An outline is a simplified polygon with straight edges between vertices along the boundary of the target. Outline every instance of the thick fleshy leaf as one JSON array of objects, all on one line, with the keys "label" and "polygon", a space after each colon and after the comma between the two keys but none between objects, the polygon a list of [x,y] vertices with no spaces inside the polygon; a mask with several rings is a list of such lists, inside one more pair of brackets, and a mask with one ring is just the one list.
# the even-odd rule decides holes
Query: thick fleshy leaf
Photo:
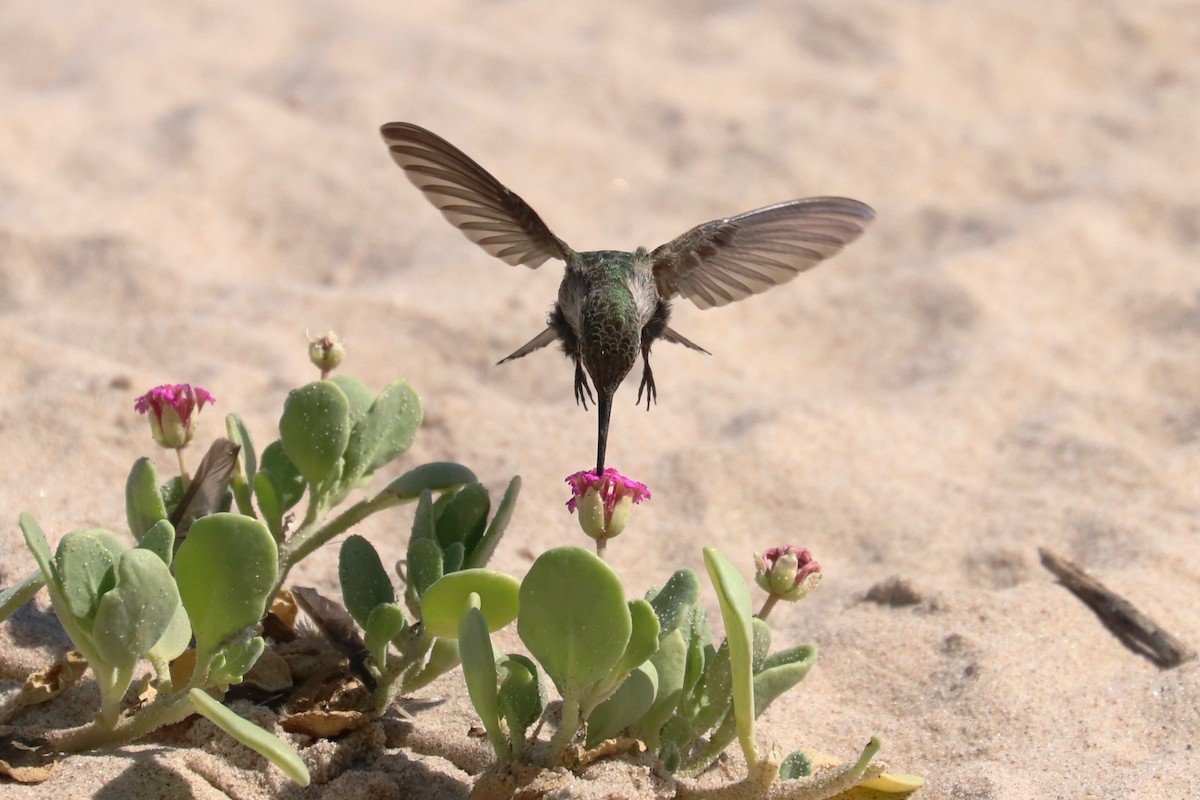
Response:
[{"label": "thick fleshy leaf", "polygon": [[300,786],[309,786],[310,778],[307,768],[301,759],[287,744],[275,736],[241,717],[199,689],[191,689],[189,695],[197,711],[238,741],[262,755],[278,767]]},{"label": "thick fleshy leaf", "polygon": [[403,610],[395,602],[379,604],[371,612],[364,627],[364,644],[376,665],[382,670],[386,665],[386,656],[389,643],[402,631],[407,622]]},{"label": "thick fleshy leaf", "polygon": [[128,524],[134,538],[139,540],[156,522],[167,519],[167,511],[159,486],[158,478],[152,460],[144,457],[136,460],[126,481],[126,511]]},{"label": "thick fleshy leaf", "polygon": [[616,736],[624,729],[637,722],[651,706],[659,689],[657,671],[651,662],[646,662],[630,673],[612,696],[596,707],[588,717],[586,746],[590,748],[609,738]]},{"label": "thick fleshy leaf", "polygon": [[264,471],[260,471],[255,477],[253,489],[259,512],[273,537],[279,542],[282,538],[282,523],[284,510],[281,503],[278,489],[272,475]]},{"label": "thick fleshy leaf", "polygon": [[813,644],[804,644],[772,655],[764,664],[762,670],[754,676],[755,717],[760,716],[774,700],[794,687],[804,679],[817,657],[817,647]]},{"label": "thick fleshy leaf", "polygon": [[4,621],[14,613],[19,608],[34,597],[45,585],[46,581],[40,570],[27,576],[21,581],[0,592],[0,622]]},{"label": "thick fleshy leaf", "polygon": [[658,648],[660,628],[659,622],[650,603],[642,598],[628,602],[632,626],[630,638],[621,659],[616,668],[618,673],[625,673],[646,662]]},{"label": "thick fleshy leaf", "polygon": [[287,398],[279,424],[280,437],[285,454],[310,484],[316,485],[332,476],[347,447],[350,437],[349,402],[343,391],[330,381],[316,381],[291,392]]},{"label": "thick fleshy leaf", "polygon": [[92,632],[97,652],[106,663],[119,668],[128,669],[149,652],[166,632],[180,604],[180,597],[168,566],[156,555],[148,550],[131,549],[122,554],[115,567],[116,585],[101,596],[95,615]]},{"label": "thick fleshy leaf", "polygon": [[698,601],[700,592],[700,583],[698,575],[691,569],[684,568],[675,572],[667,582],[652,598],[648,598],[660,622],[661,636],[667,636],[686,620],[688,614]]},{"label": "thick fleshy leaf", "polygon": [[809,776],[812,772],[812,762],[808,755],[798,749],[785,757],[780,765],[778,777],[781,781],[792,780]]},{"label": "thick fleshy leaf", "polygon": [[424,490],[442,492],[453,489],[476,480],[474,473],[464,466],[451,462],[434,462],[419,466],[397,477],[381,493],[391,494],[403,501],[416,500]]},{"label": "thick fleshy leaf", "polygon": [[176,555],[175,571],[181,597],[187,610],[196,638],[198,653],[210,654],[263,616],[277,573],[277,549],[275,540],[262,522],[235,514],[218,513],[197,520]]},{"label": "thick fleshy leaf", "polygon": [[347,376],[337,375],[329,378],[328,380],[338,386],[346,396],[349,403],[349,420],[352,428],[365,416],[375,399],[374,393],[359,379]]},{"label": "thick fleshy leaf", "polygon": [[282,513],[296,505],[303,496],[305,489],[304,477],[287,455],[281,441],[277,440],[267,446],[262,453],[259,468],[259,473],[266,473],[271,477],[278,505]]},{"label": "thick fleshy leaf", "polygon": [[421,597],[422,621],[429,633],[438,637],[452,639],[458,635],[459,622],[472,594],[478,595],[482,612],[491,631],[499,630],[517,617],[520,583],[510,575],[487,569],[462,570],[445,575],[428,588]]},{"label": "thick fleshy leaf", "polygon": [[27,547],[35,559],[46,583],[52,587],[54,591],[61,592],[61,584],[48,542],[41,528],[31,515],[26,512],[22,512],[19,517],[19,525],[22,531]]},{"label": "thick fleshy leaf", "polygon": [[547,704],[547,694],[536,662],[521,654],[510,654],[501,659],[498,665],[506,672],[499,689],[498,700],[502,714],[509,727],[510,737],[515,746],[524,739],[525,733],[541,716]]},{"label": "thick fleshy leaf", "polygon": [[445,549],[454,543],[459,543],[463,546],[464,552],[469,551],[482,536],[486,526],[488,513],[490,509],[490,498],[485,487],[477,482],[464,487],[455,494],[436,521],[436,533],[439,544]]},{"label": "thick fleshy leaf", "polygon": [[514,476],[508,486],[496,512],[483,535],[469,550],[463,565],[468,568],[484,567],[490,559],[511,518],[521,486],[520,476]]},{"label": "thick fleshy leaf", "polygon": [[237,465],[231,477],[230,487],[239,511],[249,516],[253,516],[253,506],[251,502],[251,492],[257,470],[256,454],[250,434],[240,416],[231,413],[225,416],[225,421],[227,437],[237,449]]},{"label": "thick fleshy leaf", "polygon": [[752,614],[750,594],[744,579],[729,560],[715,548],[708,547],[703,550],[706,568],[717,592],[728,645],[733,709],[736,720],[739,740],[748,763],[753,766],[758,760],[757,746],[754,736],[754,688],[752,666],[753,651]]},{"label": "thick fleshy leaf", "polygon": [[339,554],[339,578],[345,607],[361,627],[365,628],[372,611],[379,605],[395,602],[396,597],[389,577],[374,546],[361,535],[351,535],[343,542]]},{"label": "thick fleshy leaf", "polygon": [[192,637],[191,627],[184,606],[180,603],[162,636],[146,654],[149,659],[162,663],[170,662],[177,658],[187,649]]},{"label": "thick fleshy leaf", "polygon": [[235,642],[222,649],[221,654],[223,658],[219,675],[214,676],[215,681],[223,685],[240,683],[243,676],[248,672],[265,650],[265,640],[260,636],[256,636],[247,640]]},{"label": "thick fleshy leaf", "polygon": [[608,676],[621,658],[630,639],[632,623],[622,584],[616,573],[597,556],[579,547],[559,547],[543,553],[533,564],[521,585],[518,630],[521,639],[555,684],[561,695],[578,697],[580,692]]},{"label": "thick fleshy leaf", "polygon": [[470,699],[480,718],[499,759],[504,760],[509,756],[510,748],[501,728],[497,686],[498,679],[495,652],[490,639],[488,623],[481,610],[469,604],[463,611],[457,632],[463,675]]},{"label": "thick fleshy leaf", "polygon": [[353,427],[345,453],[347,475],[360,475],[369,474],[408,450],[414,440],[424,414],[418,395],[406,381],[396,381],[386,387],[374,400],[367,412]]},{"label": "thick fleshy leaf", "polygon": [[752,673],[757,674],[763,667],[765,661],[768,656],[772,639],[772,633],[767,623],[756,617],[751,617],[752,635]]},{"label": "thick fleshy leaf", "polygon": [[128,549],[112,532],[101,529],[71,531],[60,540],[55,557],[55,564],[62,583],[62,592],[71,613],[83,623],[85,629],[91,630],[90,622],[96,614],[102,594],[112,588],[117,579],[114,569],[123,552]]},{"label": "thick fleshy leaf", "polygon": [[443,577],[443,554],[436,542],[429,539],[410,540],[407,557],[407,583],[417,599],[422,597],[431,585]]},{"label": "thick fleshy leaf", "polygon": [[158,555],[168,567],[172,562],[175,537],[175,531],[169,520],[163,519],[156,523],[138,540],[137,548],[148,550]]},{"label": "thick fleshy leaf", "polygon": [[659,648],[650,659],[649,663],[655,667],[658,683],[657,691],[653,702],[637,722],[637,727],[642,739],[653,748],[658,744],[662,727],[675,712],[682,694],[687,655],[687,643],[678,628],[659,640]]}]

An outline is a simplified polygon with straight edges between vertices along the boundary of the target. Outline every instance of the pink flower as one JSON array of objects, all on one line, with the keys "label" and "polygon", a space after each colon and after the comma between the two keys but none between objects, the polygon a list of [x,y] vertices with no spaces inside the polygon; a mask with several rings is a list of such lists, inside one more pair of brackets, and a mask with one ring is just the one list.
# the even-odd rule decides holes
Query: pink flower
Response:
[{"label": "pink flower", "polygon": [[818,584],[821,578],[821,568],[807,548],[788,546],[770,548],[761,554],[755,554],[756,582],[765,591],[782,599],[794,602],[804,597]]},{"label": "pink flower", "polygon": [[135,401],[135,410],[142,414],[148,414],[153,438],[163,447],[177,449],[184,447],[194,438],[197,416],[206,403],[216,403],[211,394],[204,389],[186,384],[167,385],[155,387]]},{"label": "pink flower", "polygon": [[622,476],[616,469],[608,468],[599,476],[593,471],[581,471],[565,478],[572,490],[572,497],[566,504],[569,511],[573,513],[578,510],[580,524],[586,534],[597,539],[611,538],[624,531],[633,505],[652,498],[647,485]]}]

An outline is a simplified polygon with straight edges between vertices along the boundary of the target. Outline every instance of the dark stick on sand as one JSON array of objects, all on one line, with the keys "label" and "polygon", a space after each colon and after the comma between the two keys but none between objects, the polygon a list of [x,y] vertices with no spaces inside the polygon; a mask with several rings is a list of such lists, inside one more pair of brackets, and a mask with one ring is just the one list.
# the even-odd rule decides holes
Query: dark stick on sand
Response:
[{"label": "dark stick on sand", "polygon": [[1172,668],[1194,657],[1196,653],[1141,612],[1129,602],[1106,587],[1075,564],[1043,548],[1038,548],[1042,564],[1059,579],[1061,583],[1090,607],[1117,638],[1131,650],[1148,658],[1161,668]]}]

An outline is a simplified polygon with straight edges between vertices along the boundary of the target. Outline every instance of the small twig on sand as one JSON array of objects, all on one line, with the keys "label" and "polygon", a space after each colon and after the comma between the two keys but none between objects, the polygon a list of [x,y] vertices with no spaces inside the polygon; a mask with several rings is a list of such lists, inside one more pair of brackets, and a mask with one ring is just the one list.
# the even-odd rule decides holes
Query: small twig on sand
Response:
[{"label": "small twig on sand", "polygon": [[1196,653],[1137,609],[1129,602],[1106,587],[1075,564],[1043,548],[1038,548],[1042,564],[1098,615],[1103,623],[1130,649],[1148,658],[1161,668],[1172,668],[1194,657]]}]

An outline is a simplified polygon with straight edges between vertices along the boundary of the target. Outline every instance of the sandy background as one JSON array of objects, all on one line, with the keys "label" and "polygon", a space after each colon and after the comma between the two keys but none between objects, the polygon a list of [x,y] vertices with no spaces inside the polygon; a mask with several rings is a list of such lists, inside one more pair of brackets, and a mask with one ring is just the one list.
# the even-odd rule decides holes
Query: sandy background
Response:
[{"label": "sandy background", "polygon": [[[493,565],[520,574],[545,547],[583,540],[565,510],[564,476],[592,463],[595,419],[572,405],[570,364],[550,349],[499,369],[492,365],[539,330],[561,275],[552,263],[535,272],[494,261],[450,228],[391,163],[376,131],[387,120],[417,121],[455,142],[531,203],[574,249],[654,247],[698,223],[792,197],[833,193],[866,200],[879,212],[872,231],[832,263],[764,296],[705,314],[679,301],[673,326],[714,353],[711,358],[663,343],[653,354],[661,400],[649,414],[633,407],[638,371],[617,396],[608,460],[655,491],[610,555],[634,596],[716,543],[751,574],[750,552],[788,541],[813,549],[826,580],[806,604],[778,617],[778,643],[819,642],[822,657],[804,684],[767,712],[763,734],[785,751],[801,745],[848,756],[875,732],[892,767],[929,778],[920,798],[1192,798],[1200,765],[1200,666],[1161,671],[1124,647],[1036,561],[1044,545],[1077,560],[1193,646],[1200,644],[1200,91],[1200,6],[1187,3],[906,2],[498,3],[307,2],[110,4],[45,1],[0,6],[0,584],[31,570],[15,521],[27,509],[52,536],[92,525],[124,530],[123,485],[130,462],[154,449],[132,398],[159,382],[191,381],[207,388],[266,444],[288,389],[312,378],[302,332],[335,329],[350,342],[346,371],[376,388],[403,376],[423,393],[427,423],[401,468],[444,458],[468,464],[497,495],[513,473],[525,478],[519,510]],[[72,760],[36,789],[0,784],[0,797],[385,797],[396,790],[465,797],[466,773],[391,749],[353,761],[324,744],[318,784],[302,793],[216,758],[220,743],[194,749],[156,744]],[[0,690],[51,659],[67,644],[40,604],[0,627]],[[411,513],[403,509],[367,527],[387,563],[403,553]],[[908,579],[922,600],[904,608],[864,601],[868,589],[892,575]],[[293,580],[333,591],[337,556],[332,548],[299,569]],[[455,701],[423,717],[461,737],[470,715]],[[206,412],[200,446],[221,430],[220,415]]]}]

